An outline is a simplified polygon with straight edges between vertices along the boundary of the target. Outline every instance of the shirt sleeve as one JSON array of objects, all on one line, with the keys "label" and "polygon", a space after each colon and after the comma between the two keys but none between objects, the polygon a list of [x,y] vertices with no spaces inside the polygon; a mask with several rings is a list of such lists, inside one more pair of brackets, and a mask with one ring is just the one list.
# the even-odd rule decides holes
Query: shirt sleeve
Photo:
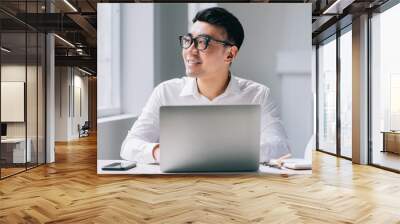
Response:
[{"label": "shirt sleeve", "polygon": [[270,91],[268,87],[262,97],[261,104],[261,143],[260,158],[260,162],[267,162],[271,159],[275,159],[287,154],[291,152],[290,151],[286,133],[282,124],[282,122],[279,116],[279,111],[277,106],[273,100],[270,95]]},{"label": "shirt sleeve", "polygon": [[136,161],[140,163],[151,163],[155,161],[152,155],[152,149],[158,144],[159,138],[159,109],[161,105],[161,101],[160,86],[157,86],[152,93],[144,108],[143,109],[141,114],[135,122],[131,129],[129,130],[127,135],[125,139],[122,144],[121,149],[120,155],[123,159],[132,161]]}]

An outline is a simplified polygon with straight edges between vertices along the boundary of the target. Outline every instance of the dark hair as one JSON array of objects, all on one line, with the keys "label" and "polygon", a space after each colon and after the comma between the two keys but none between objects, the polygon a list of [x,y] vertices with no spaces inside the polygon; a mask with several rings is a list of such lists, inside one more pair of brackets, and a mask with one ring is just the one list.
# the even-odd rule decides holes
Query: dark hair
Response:
[{"label": "dark hair", "polygon": [[200,11],[196,14],[192,21],[194,23],[197,21],[207,22],[208,23],[222,28],[227,32],[228,40],[238,47],[239,50],[243,42],[244,36],[244,31],[242,26],[240,22],[233,14],[229,12],[225,9],[220,7],[211,7],[213,8],[208,8]]}]

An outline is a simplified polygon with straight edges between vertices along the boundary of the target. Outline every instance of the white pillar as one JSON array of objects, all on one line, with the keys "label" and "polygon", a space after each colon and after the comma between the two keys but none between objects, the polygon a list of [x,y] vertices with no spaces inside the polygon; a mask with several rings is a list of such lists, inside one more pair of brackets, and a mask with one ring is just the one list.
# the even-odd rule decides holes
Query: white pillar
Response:
[{"label": "white pillar", "polygon": [[55,147],[54,143],[55,127],[55,55],[54,51],[55,46],[54,41],[54,34],[47,34],[46,39],[46,59],[47,63],[46,72],[46,163],[51,163],[55,161]]}]

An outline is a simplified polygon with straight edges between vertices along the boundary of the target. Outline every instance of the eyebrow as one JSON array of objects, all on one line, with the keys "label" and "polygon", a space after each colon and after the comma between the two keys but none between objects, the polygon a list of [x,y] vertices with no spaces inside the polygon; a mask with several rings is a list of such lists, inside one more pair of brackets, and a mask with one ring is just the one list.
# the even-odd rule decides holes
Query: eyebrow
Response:
[{"label": "eyebrow", "polygon": [[[215,38],[213,37],[212,36],[207,34],[201,33],[202,34],[198,34],[196,37],[200,36],[204,37],[208,37]],[[191,33],[187,33],[189,34],[193,37],[195,38],[195,36]]]}]

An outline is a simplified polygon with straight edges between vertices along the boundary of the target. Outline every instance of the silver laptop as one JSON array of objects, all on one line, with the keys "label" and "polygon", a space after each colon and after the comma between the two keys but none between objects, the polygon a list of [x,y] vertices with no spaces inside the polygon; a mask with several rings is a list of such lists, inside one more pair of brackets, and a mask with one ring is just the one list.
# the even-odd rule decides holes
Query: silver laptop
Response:
[{"label": "silver laptop", "polygon": [[210,106],[200,105],[198,106],[161,106],[160,111],[160,166],[162,172],[223,172],[254,171],[258,170],[259,165],[260,145],[260,105],[214,105]]}]

